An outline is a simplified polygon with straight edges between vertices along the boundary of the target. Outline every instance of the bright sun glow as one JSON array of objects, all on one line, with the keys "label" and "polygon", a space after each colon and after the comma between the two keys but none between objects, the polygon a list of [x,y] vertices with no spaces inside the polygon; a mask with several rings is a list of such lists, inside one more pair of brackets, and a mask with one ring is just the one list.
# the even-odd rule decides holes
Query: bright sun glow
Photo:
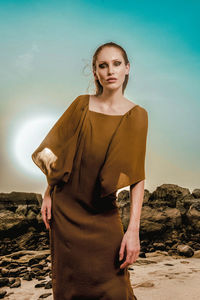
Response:
[{"label": "bright sun glow", "polygon": [[14,149],[14,154],[17,160],[17,161],[27,172],[37,175],[45,176],[44,175],[41,170],[36,165],[33,161],[31,157],[32,154],[40,144],[54,124],[56,119],[51,116],[39,117],[29,120],[22,124],[20,128],[18,128],[14,138],[14,147],[11,149]]}]

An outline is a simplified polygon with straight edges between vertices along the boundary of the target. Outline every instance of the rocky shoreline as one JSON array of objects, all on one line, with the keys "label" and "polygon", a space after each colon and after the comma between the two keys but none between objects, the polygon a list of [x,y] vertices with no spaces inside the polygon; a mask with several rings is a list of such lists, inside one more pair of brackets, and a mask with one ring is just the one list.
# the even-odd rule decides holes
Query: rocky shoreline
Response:
[{"label": "rocky shoreline", "polygon": [[[41,194],[13,192],[12,193],[0,193],[0,234],[1,238],[0,253],[0,298],[26,300],[47,298],[52,300],[51,263],[51,259],[49,247],[49,233],[46,229],[41,216],[40,209],[42,202],[42,198]],[[189,189],[180,187],[172,184],[163,184],[151,193],[145,189],[144,199],[141,217],[140,231],[141,251],[138,260],[129,269],[131,274],[137,266],[148,264],[148,258],[154,256],[158,258],[160,255],[166,259],[196,259],[200,262],[200,189],[195,189],[191,194]],[[129,220],[130,206],[129,191],[123,190],[118,194],[117,203],[123,226],[126,232]],[[144,282],[134,284],[135,277],[132,276],[133,287],[144,288]]]},{"label": "rocky shoreline", "polygon": [[[5,255],[0,258],[0,266],[1,272],[0,283],[0,287],[5,289],[0,289],[0,298],[5,298],[10,297],[16,293],[11,290],[15,290],[22,286],[22,282],[29,281],[33,281],[32,287],[37,289],[42,288],[46,289],[47,291],[42,293],[38,298],[39,299],[47,298],[48,296],[52,295],[51,268],[51,260],[50,251],[48,250],[34,251],[22,250],[9,255]],[[5,288],[5,287],[9,287],[9,290]],[[24,295],[26,298],[25,290]],[[31,290],[35,293],[33,289]],[[27,298],[27,300],[31,298]]]},{"label": "rocky shoreline", "polygon": [[[200,189],[195,189],[191,194],[188,188],[183,188],[173,184],[164,184],[156,188],[156,190],[151,193],[147,190],[145,190],[142,210],[141,215],[140,229],[141,251],[140,255],[144,257],[146,252],[153,252],[157,250],[167,251],[169,255],[175,254],[189,257],[193,256],[195,250],[200,250]],[[129,220],[130,210],[129,191],[123,190],[118,195],[118,205],[124,229],[127,229]]]},{"label": "rocky shoreline", "polygon": [[[148,300],[165,300],[175,299],[180,300],[184,298],[186,292],[190,294],[189,300],[198,300],[200,296],[198,292],[200,273],[200,250],[194,251],[193,257],[188,258],[176,255],[170,255],[165,251],[158,251],[147,253],[145,258],[139,257],[136,262],[129,267],[130,276],[131,282],[134,292],[139,299]],[[0,267],[1,271],[0,284],[0,299],[4,298],[8,300],[37,300],[46,298],[53,300],[52,287],[51,259],[49,250],[34,251],[22,250],[9,255],[5,255],[0,258]],[[167,291],[167,286],[175,289]],[[190,285],[190,287],[187,286],[187,280]],[[178,296],[174,297],[175,293]]]}]

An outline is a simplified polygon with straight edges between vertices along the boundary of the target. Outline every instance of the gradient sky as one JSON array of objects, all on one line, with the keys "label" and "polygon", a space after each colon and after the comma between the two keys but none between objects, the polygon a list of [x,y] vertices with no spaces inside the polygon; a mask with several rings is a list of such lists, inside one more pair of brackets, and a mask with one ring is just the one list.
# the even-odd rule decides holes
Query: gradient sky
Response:
[{"label": "gradient sky", "polygon": [[92,56],[97,47],[106,42],[112,41],[121,45],[127,52],[131,66],[129,81],[124,96],[148,110],[149,122],[146,162],[146,179],[145,186],[150,192],[163,183],[170,183],[189,188],[191,192],[195,188],[200,188],[200,141],[199,137],[200,121],[200,87],[199,82],[200,64],[199,17],[200,1],[58,1],[21,1],[0,1],[0,30],[1,34],[0,71],[1,79],[0,83],[1,143],[1,165],[0,192],[18,191],[43,193],[46,187],[46,177],[32,161],[30,156],[53,125],[77,95],[95,92],[91,67]]}]

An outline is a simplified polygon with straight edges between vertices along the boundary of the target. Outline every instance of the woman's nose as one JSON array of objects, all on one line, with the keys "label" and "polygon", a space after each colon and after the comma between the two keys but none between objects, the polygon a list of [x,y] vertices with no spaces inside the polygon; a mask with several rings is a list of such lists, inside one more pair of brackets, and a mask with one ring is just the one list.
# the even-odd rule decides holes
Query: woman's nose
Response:
[{"label": "woman's nose", "polygon": [[113,74],[113,67],[111,66],[108,67],[108,72],[109,74]]}]

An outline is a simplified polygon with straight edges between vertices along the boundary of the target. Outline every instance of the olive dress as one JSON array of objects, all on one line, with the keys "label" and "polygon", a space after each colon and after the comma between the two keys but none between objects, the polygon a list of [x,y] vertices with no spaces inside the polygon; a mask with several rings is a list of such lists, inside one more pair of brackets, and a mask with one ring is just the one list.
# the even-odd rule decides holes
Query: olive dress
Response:
[{"label": "olive dress", "polygon": [[[73,163],[67,180],[60,180],[53,184],[52,189],[50,193],[52,201],[52,216],[49,229],[52,266],[52,284],[54,300],[132,300],[137,299],[131,286],[130,277],[128,267],[120,269],[120,265],[126,260],[126,252],[122,261],[119,261],[119,252],[124,232],[118,209],[116,202],[116,189],[107,195],[102,196],[102,183],[100,175],[107,156],[110,145],[113,138],[123,119],[138,110],[146,111],[138,105],[131,109],[128,114],[122,115],[109,115],[89,110],[87,101],[87,118],[85,119],[84,126],[80,126],[77,136],[76,152],[74,151]],[[144,169],[144,157],[140,166],[141,172],[137,178],[130,178],[130,183],[136,182],[145,178]],[[44,141],[42,146],[36,152],[38,156],[39,150],[44,149]],[[34,159],[44,172],[44,163],[42,166]],[[128,182],[122,180],[121,186]],[[146,140],[146,130],[143,139]],[[144,146],[143,148],[143,158],[145,151]]]}]

